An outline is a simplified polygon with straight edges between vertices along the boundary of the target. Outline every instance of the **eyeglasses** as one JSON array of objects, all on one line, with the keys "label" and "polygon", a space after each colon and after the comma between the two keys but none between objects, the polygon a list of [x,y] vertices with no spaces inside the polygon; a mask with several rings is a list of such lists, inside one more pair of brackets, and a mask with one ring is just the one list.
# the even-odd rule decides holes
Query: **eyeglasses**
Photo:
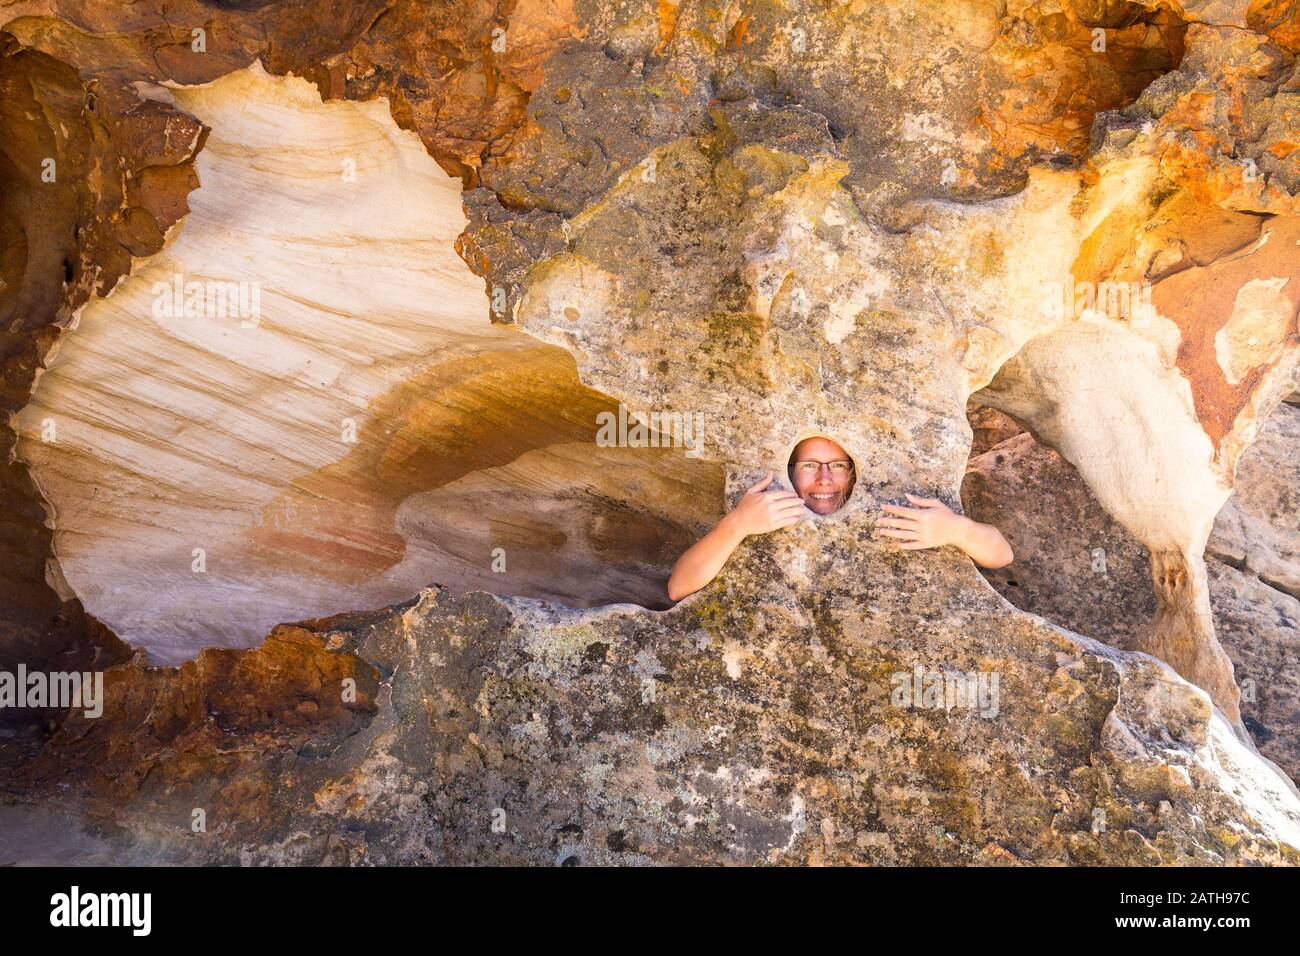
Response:
[{"label": "eyeglasses", "polygon": [[846,475],[852,470],[853,464],[850,460],[836,460],[825,462],[814,460],[801,460],[793,462],[792,466],[797,473],[805,475],[815,475],[819,473],[823,465],[828,466],[832,475]]}]

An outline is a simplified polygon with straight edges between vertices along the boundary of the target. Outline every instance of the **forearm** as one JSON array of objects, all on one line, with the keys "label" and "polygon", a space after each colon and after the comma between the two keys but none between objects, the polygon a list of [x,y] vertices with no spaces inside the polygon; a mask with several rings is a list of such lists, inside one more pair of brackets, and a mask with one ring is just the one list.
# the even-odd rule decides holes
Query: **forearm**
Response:
[{"label": "forearm", "polygon": [[978,565],[991,569],[1003,567],[1011,563],[1014,557],[1011,547],[999,530],[992,525],[980,523],[965,517],[965,524],[958,538],[954,543],[970,557]]},{"label": "forearm", "polygon": [[710,531],[679,558],[675,565],[667,585],[669,600],[677,601],[701,589],[713,580],[745,537],[736,527],[732,515],[728,514]]}]

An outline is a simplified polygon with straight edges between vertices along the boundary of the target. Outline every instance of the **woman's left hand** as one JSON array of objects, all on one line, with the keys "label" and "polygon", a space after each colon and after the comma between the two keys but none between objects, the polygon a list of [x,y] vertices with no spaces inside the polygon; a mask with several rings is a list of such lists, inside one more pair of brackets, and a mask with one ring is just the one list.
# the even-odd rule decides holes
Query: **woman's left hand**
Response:
[{"label": "woman's left hand", "polygon": [[961,547],[973,522],[969,519],[954,512],[938,499],[919,497],[907,493],[906,498],[916,507],[906,507],[884,504],[881,508],[889,514],[877,520],[878,535],[894,539],[894,547],[907,550],[925,549],[953,545]]}]

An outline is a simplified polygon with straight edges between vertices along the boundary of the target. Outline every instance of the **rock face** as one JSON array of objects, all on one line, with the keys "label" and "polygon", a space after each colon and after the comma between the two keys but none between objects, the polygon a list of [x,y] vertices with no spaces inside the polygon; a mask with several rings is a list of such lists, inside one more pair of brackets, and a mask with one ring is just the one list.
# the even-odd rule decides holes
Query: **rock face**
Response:
[{"label": "rock face", "polygon": [[[1150,555],[1138,540],[1105,512],[1075,470],[1061,455],[1021,433],[972,458],[962,490],[968,515],[998,525],[1012,543],[1017,556],[1013,566],[984,573],[1001,594],[1018,607],[1122,649],[1138,646],[1156,605],[1146,570]],[[1300,601],[1285,585],[1295,574],[1294,490],[1300,453],[1300,406],[1279,404],[1239,464],[1235,491],[1216,521],[1205,555],[1213,620],[1243,690],[1242,716],[1261,752],[1295,778],[1300,776],[1300,754],[1293,729],[1300,716]]]},{"label": "rock face", "polygon": [[1238,464],[1235,493],[1217,517],[1207,548],[1207,556],[1259,578],[1261,582],[1284,594],[1300,599],[1300,401],[1300,399],[1294,396],[1271,413],[1255,443]]},{"label": "rock face", "polygon": [[[1294,863],[1300,850],[1300,797],[1271,759],[1288,767],[1289,690],[1261,702],[1258,680],[1290,686],[1287,605],[1296,521],[1284,454],[1245,457],[1300,366],[1300,179],[1296,11],[1279,4],[886,4],[539,3],[291,2],[246,10],[145,2],[117,15],[76,0],[0,6],[7,84],[52,105],[0,114],[25,131],[6,152],[4,311],[11,509],[0,568],[22,586],[4,658],[123,661],[129,652],[96,618],[151,654],[180,668],[151,667],[141,654],[108,670],[103,717],[63,716],[46,736],[29,736],[4,786],[36,830],[64,814],[104,835],[81,845],[122,860],[232,862]],[[667,611],[658,589],[675,555],[752,481],[812,434],[832,436],[856,458],[859,479],[843,511],[745,544],[710,587]],[[919,491],[959,506],[963,489],[972,512],[996,512],[1022,555],[1001,584],[1023,612],[1000,598],[957,551],[892,553],[873,537],[879,505]],[[157,314],[176,275],[259,289],[259,317]],[[39,158],[58,145],[86,175],[42,184]],[[61,210],[63,258],[41,231],[33,195]],[[1115,556],[1104,590],[1124,615],[1097,606],[1096,549]],[[1258,489],[1211,535],[1236,480]],[[1249,608],[1262,587],[1278,611],[1267,628]],[[991,447],[969,470],[972,436]],[[599,425],[617,411],[616,447]],[[1044,502],[1019,512],[1016,488]]]},{"label": "rock face", "polygon": [[[819,519],[778,540],[747,548],[713,587],[656,616],[629,605],[582,612],[478,593],[454,601],[435,589],[388,613],[277,631],[255,652],[210,651],[171,673],[130,665],[111,672],[104,718],[71,717],[29,772],[40,785],[61,781],[90,820],[112,819],[114,859],[235,863],[856,863],[895,864],[1133,863],[1294,863],[1300,841],[1300,805],[1286,782],[1239,742],[1203,693],[1148,656],[1117,651],[1012,610],[956,554],[937,555],[923,567],[874,541],[861,522]],[[942,696],[899,707],[897,674],[975,672],[999,678],[987,696],[949,708]],[[342,678],[356,681],[356,703],[339,704]],[[196,809],[203,811],[206,833],[191,832]]]},{"label": "rock face", "polygon": [[[632,506],[628,493],[606,490],[608,504],[576,517],[577,530],[551,520],[537,537],[493,533],[485,506],[496,491],[459,482],[551,445],[591,440],[593,416],[616,406],[580,384],[563,355],[475,316],[482,312],[480,284],[453,249],[461,228],[460,184],[438,169],[414,136],[397,129],[382,103],[323,103],[310,83],[251,68],[202,86],[152,93],[200,118],[210,131],[196,167],[204,185],[189,197],[191,211],[172,242],[102,300],[88,304],[19,418],[20,448],[54,514],[54,552],[70,597],[158,661],[178,664],[206,645],[255,645],[277,621],[394,603],[435,579],[462,588],[469,583],[585,603],[602,593],[654,602],[673,558],[707,514],[700,500],[671,516]],[[662,482],[707,483],[705,464],[643,457],[639,466]],[[618,467],[608,454],[595,460],[569,457],[553,496]],[[624,547],[608,542],[596,562],[581,558],[600,547],[579,537],[585,524],[600,521],[638,527]],[[525,567],[562,547],[574,535],[575,567],[549,586]],[[492,550],[502,547],[516,570],[492,582]],[[672,492],[654,487],[644,497],[666,504]],[[453,516],[467,498],[476,517]]]}]

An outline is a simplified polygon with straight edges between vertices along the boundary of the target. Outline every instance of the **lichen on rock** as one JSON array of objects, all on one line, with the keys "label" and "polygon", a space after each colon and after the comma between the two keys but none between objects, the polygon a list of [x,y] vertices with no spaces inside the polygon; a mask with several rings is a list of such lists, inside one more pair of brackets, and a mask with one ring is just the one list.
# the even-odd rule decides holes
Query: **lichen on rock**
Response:
[{"label": "lichen on rock", "polygon": [[[296,2],[244,10],[146,2],[119,14],[67,0],[5,7],[1,83],[20,92],[0,114],[17,135],[0,172],[21,188],[2,203],[6,489],[14,488],[0,570],[22,586],[0,661],[97,661],[108,666],[103,718],[61,713],[8,750],[4,793],[36,830],[64,816],[98,834],[81,849],[128,863],[1296,864],[1300,803],[1293,783],[1295,506],[1285,442],[1300,356],[1300,230],[1295,13],[1277,4],[778,4],[527,2],[491,10],[470,3]],[[781,475],[797,441],[830,436],[854,457],[858,479],[846,508],[743,543],[716,580],[674,607],[659,593],[673,557],[765,470]],[[1018,561],[986,579],[956,550],[897,552],[875,535],[879,506],[918,491],[1004,527]],[[148,307],[159,274],[257,282],[266,312],[252,329],[162,321]],[[58,147],[79,174],[40,194],[41,151]],[[65,239],[57,250],[22,196],[39,196]],[[638,435],[608,447],[597,431],[608,414]],[[153,666],[96,620],[177,665]],[[689,421],[689,442],[656,440]],[[193,547],[217,573],[195,578]]]}]

